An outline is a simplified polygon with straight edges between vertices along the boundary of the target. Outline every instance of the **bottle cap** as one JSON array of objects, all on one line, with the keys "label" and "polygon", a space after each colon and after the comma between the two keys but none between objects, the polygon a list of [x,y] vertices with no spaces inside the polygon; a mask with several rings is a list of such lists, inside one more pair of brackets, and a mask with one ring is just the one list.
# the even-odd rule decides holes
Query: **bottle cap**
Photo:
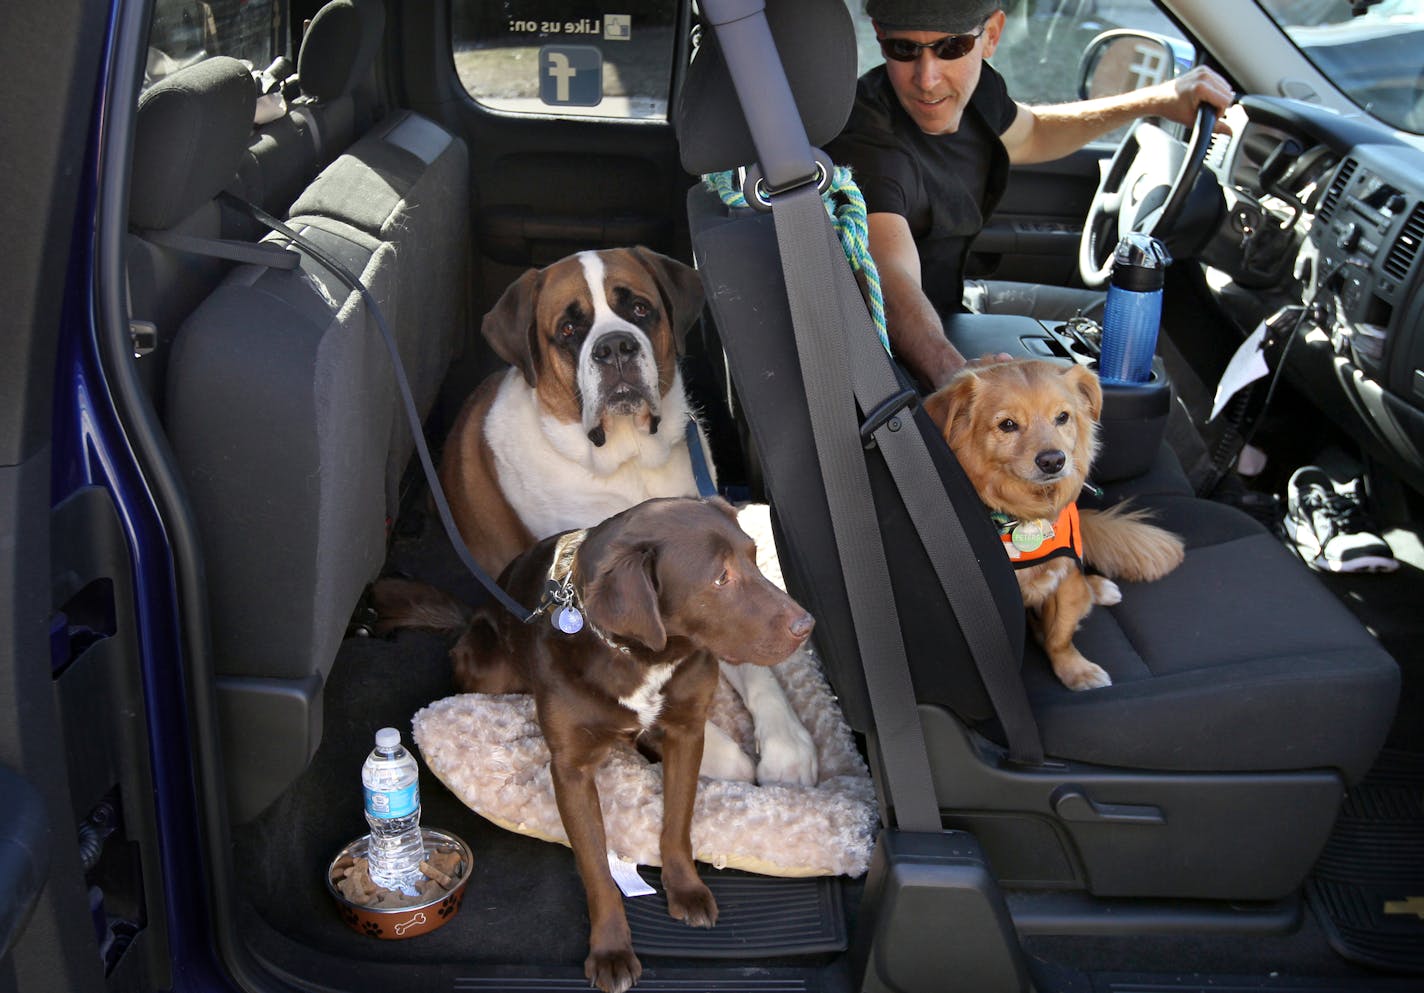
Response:
[{"label": "bottle cap", "polygon": [[399,729],[387,727],[381,729],[376,732],[375,741],[376,746],[380,748],[393,748],[401,745],[401,735]]},{"label": "bottle cap", "polygon": [[1138,232],[1131,232],[1121,238],[1114,253],[1112,284],[1121,288],[1141,292],[1156,291],[1164,285],[1165,267],[1171,263],[1172,259],[1165,245],[1154,237]]}]

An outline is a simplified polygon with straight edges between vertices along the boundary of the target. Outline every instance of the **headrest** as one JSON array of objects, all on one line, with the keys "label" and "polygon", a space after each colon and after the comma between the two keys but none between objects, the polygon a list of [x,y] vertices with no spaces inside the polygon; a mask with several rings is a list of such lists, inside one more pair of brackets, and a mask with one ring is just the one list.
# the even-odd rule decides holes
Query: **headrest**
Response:
[{"label": "headrest", "polygon": [[384,8],[380,0],[330,0],[315,15],[307,29],[298,53],[298,71],[303,94],[320,101],[336,99],[352,91],[371,66],[380,45],[384,28]]},{"label": "headrest", "polygon": [[[857,47],[852,19],[844,0],[777,0],[766,5],[765,14],[810,143],[819,148],[838,135],[847,120],[854,101],[857,81]],[[710,28],[704,28],[700,47],[687,72],[674,114],[682,164],[688,172],[698,175],[740,167],[757,161],[755,149],[724,60]]]},{"label": "headrest", "polygon": [[165,77],[140,97],[136,117],[129,214],[131,224],[140,229],[169,229],[222,191],[233,180],[246,149],[253,123],[256,89],[250,69],[232,57],[218,56],[187,66]]}]

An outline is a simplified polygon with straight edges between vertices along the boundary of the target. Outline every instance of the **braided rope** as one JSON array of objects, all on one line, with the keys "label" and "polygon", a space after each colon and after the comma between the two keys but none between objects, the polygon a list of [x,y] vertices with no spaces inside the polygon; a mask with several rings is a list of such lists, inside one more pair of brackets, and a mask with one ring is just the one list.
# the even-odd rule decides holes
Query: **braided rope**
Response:
[{"label": "braided rope", "polygon": [[[865,280],[872,319],[881,343],[887,353],[891,352],[886,326],[883,295],[878,271],[868,248],[868,225],[866,204],[849,168],[837,165],[834,169],[830,185],[822,198],[847,258],[854,270],[860,272]],[[703,176],[704,184],[730,207],[747,207],[747,202],[734,169]]]}]

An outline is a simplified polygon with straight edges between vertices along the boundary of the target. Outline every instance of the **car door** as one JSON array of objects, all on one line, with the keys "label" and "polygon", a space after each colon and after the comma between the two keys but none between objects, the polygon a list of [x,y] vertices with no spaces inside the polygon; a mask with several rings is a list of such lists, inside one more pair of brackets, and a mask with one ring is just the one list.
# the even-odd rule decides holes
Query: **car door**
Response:
[{"label": "car door", "polygon": [[[83,991],[171,988],[144,704],[139,680],[129,551],[107,490],[76,484],[56,454],[55,425],[69,420],[56,412],[76,398],[56,373],[65,362],[64,329],[87,324],[85,256],[90,243],[92,193],[86,151],[97,130],[94,120],[110,12],[103,5],[61,0],[7,19],[0,54],[11,73],[6,100],[0,104],[0,132],[6,136],[0,212],[7,233],[6,264],[0,268],[0,291],[6,301],[5,330],[0,340],[0,740],[0,989]],[[99,459],[98,449],[87,443],[82,450]]]}]

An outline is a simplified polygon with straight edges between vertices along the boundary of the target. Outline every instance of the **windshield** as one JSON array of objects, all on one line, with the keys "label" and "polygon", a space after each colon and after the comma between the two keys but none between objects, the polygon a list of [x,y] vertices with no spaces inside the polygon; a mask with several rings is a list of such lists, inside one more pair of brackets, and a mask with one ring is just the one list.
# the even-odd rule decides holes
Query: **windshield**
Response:
[{"label": "windshield", "polygon": [[[1391,127],[1424,134],[1424,0],[1385,0],[1367,5],[1360,0],[1353,4],[1347,0],[1259,0],[1262,6],[1313,64],[1359,106]],[[1359,17],[1352,14],[1352,6],[1363,10]]]}]

